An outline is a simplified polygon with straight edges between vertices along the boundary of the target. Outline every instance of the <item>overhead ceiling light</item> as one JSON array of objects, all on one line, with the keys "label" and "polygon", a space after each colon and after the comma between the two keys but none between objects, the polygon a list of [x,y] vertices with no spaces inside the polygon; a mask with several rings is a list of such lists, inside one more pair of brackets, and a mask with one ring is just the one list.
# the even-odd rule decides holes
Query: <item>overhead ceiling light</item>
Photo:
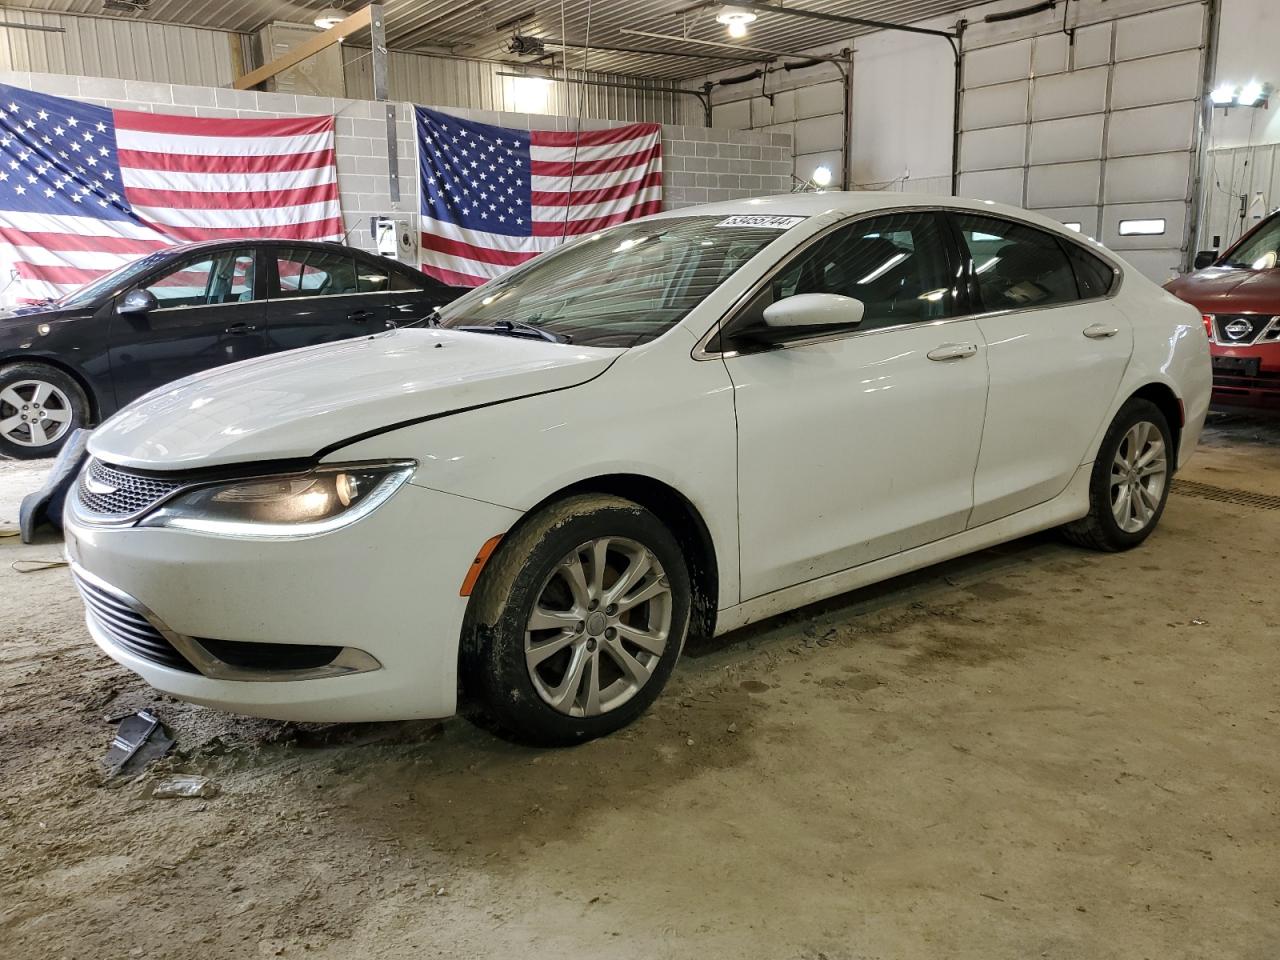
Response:
[{"label": "overhead ceiling light", "polygon": [[1226,105],[1231,103],[1235,98],[1235,89],[1234,85],[1224,83],[1214,88],[1211,94],[1211,98],[1214,104],[1219,105]]},{"label": "overhead ceiling light", "polygon": [[721,7],[716,16],[716,21],[726,26],[731,37],[739,38],[747,36],[748,25],[757,20],[757,13],[741,7],[726,5]]},{"label": "overhead ceiling light", "polygon": [[1262,84],[1255,81],[1251,81],[1243,86],[1240,91],[1238,97],[1239,104],[1243,106],[1252,106],[1262,99],[1264,93],[1264,89]]},{"label": "overhead ceiling light", "polygon": [[823,165],[815,168],[812,173],[811,180],[815,185],[821,188],[825,188],[831,184],[833,177],[832,172],[829,167]]},{"label": "overhead ceiling light", "polygon": [[325,30],[330,29],[342,21],[346,19],[347,15],[342,11],[334,7],[330,7],[323,10],[316,16],[313,22],[318,27]]}]

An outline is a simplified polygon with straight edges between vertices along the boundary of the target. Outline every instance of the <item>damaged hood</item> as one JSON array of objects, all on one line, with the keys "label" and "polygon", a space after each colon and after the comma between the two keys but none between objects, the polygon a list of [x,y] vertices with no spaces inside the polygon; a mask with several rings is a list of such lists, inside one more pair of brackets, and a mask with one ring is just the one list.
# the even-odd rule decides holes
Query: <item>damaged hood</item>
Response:
[{"label": "damaged hood", "polygon": [[514,337],[439,329],[402,329],[379,335],[276,354],[210,370],[159,388],[125,408],[94,431],[88,444],[91,454],[111,463],[143,469],[176,470],[256,461],[308,458],[329,445],[398,424],[582,384],[605,371],[623,350],[573,346]]}]

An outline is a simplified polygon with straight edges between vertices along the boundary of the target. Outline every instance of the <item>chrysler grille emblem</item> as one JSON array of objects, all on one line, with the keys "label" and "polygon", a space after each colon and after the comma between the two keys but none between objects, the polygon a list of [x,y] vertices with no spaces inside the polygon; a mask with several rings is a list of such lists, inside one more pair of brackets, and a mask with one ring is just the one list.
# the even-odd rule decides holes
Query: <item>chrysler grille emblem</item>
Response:
[{"label": "chrysler grille emblem", "polygon": [[1244,338],[1252,331],[1252,327],[1250,323],[1242,319],[1238,319],[1231,322],[1225,326],[1224,331],[1228,337],[1234,340],[1239,340]]},{"label": "chrysler grille emblem", "polygon": [[100,496],[108,496],[116,492],[118,488],[97,480],[92,477],[86,477],[85,484],[87,490],[91,493]]}]

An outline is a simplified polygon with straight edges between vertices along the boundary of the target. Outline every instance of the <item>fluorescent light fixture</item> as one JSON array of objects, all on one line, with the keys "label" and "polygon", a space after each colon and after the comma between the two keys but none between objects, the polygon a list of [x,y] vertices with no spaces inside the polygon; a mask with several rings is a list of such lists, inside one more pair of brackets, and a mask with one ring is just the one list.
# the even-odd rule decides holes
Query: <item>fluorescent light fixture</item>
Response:
[{"label": "fluorescent light fixture", "polygon": [[1136,219],[1120,220],[1118,231],[1120,236],[1141,236],[1164,235],[1167,221],[1163,218],[1153,218],[1151,219]]},{"label": "fluorescent light fixture", "polygon": [[1219,85],[1212,90],[1211,95],[1212,102],[1216,105],[1227,105],[1231,103],[1235,100],[1236,89],[1234,85],[1225,83]]},{"label": "fluorescent light fixture", "polygon": [[907,257],[907,253],[901,252],[892,256],[869,274],[857,281],[858,285],[864,285],[872,282],[884,274]]},{"label": "fluorescent light fixture", "polygon": [[814,184],[820,187],[825,187],[829,186],[833,178],[832,172],[829,167],[822,165],[815,168],[812,173],[811,179]]},{"label": "fluorescent light fixture", "polygon": [[740,7],[726,5],[721,7],[715,18],[717,22],[727,27],[730,37],[741,38],[747,35],[748,25],[754,22],[757,18],[757,14],[753,11]]},{"label": "fluorescent light fixture", "polygon": [[1068,229],[1078,233],[1082,231],[1082,224],[1079,222],[1064,222],[1063,225]]},{"label": "fluorescent light fixture", "polygon": [[1252,106],[1262,99],[1264,92],[1263,85],[1254,80],[1242,86],[1237,98],[1238,102],[1241,106]]},{"label": "fluorescent light fixture", "polygon": [[331,7],[323,10],[317,14],[313,22],[317,27],[327,30],[346,19],[347,14],[336,8]]}]

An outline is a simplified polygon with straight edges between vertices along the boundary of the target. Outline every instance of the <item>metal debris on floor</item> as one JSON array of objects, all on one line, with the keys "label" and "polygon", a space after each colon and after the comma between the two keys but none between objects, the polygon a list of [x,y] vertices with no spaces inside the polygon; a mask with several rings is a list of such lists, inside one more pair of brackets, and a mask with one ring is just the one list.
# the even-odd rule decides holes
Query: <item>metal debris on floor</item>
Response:
[{"label": "metal debris on floor", "polygon": [[208,799],[217,796],[220,788],[216,782],[206,777],[197,775],[176,775],[158,782],[151,792],[152,799],[199,798]]},{"label": "metal debris on floor", "polygon": [[110,777],[139,771],[167,754],[174,745],[175,741],[158,717],[149,710],[143,710],[109,722],[118,722],[118,729],[104,760]]}]

